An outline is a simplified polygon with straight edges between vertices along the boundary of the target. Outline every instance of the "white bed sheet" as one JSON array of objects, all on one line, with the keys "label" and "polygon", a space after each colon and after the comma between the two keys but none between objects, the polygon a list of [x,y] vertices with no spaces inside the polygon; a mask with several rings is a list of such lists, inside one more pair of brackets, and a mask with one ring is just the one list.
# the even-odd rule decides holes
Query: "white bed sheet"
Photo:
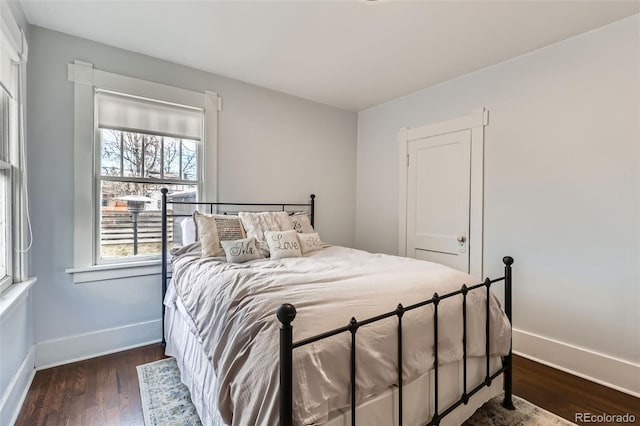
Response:
[{"label": "white bed sheet", "polygon": [[[195,325],[178,298],[172,282],[168,287],[164,302],[166,307],[165,318],[166,354],[175,357],[181,373],[181,379],[190,390],[192,400],[204,426],[224,426],[225,424],[219,414],[215,401],[216,377],[214,370],[205,353],[201,342],[197,335]],[[434,377],[432,371],[403,387],[403,419],[405,425],[422,425],[431,419],[434,406]],[[397,425],[398,411],[398,398],[397,387],[357,405],[356,413],[357,423],[364,425]],[[460,397],[463,387],[463,362],[454,362],[439,368],[439,411],[441,412]],[[484,403],[501,392],[503,380],[501,375],[488,387],[484,388],[472,397],[467,405],[461,405],[442,420],[441,425],[446,426],[460,425],[468,418]],[[484,380],[485,370],[485,357],[468,359],[467,369],[469,390]],[[326,426],[350,426],[350,410],[332,413]],[[492,357],[490,361],[491,371],[495,371],[501,367],[500,357]]]}]

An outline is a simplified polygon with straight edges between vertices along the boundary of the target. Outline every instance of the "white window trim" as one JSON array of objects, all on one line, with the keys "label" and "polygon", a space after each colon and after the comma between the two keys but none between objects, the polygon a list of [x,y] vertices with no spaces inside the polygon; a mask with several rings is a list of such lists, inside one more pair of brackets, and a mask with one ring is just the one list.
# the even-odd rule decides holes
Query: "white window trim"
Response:
[{"label": "white window trim", "polygon": [[14,284],[14,280],[17,278],[16,261],[20,261],[20,256],[14,256],[15,245],[13,235],[16,230],[14,230],[13,216],[20,214],[20,210],[19,206],[13,203],[15,195],[14,191],[15,183],[14,175],[12,165],[0,160],[0,174],[4,174],[7,178],[7,189],[5,201],[8,205],[5,211],[6,230],[9,243],[6,244],[7,255],[5,259],[6,263],[6,275],[0,279],[0,294],[6,291],[10,286]]},{"label": "white window trim", "polygon": [[97,264],[95,257],[95,239],[94,224],[97,207],[94,180],[95,119],[94,96],[96,88],[203,109],[204,113],[204,133],[200,163],[201,183],[199,196],[214,202],[217,198],[217,143],[218,111],[222,103],[217,93],[212,91],[197,92],[94,69],[91,63],[76,60],[68,66],[68,80],[74,83],[74,252],[74,266],[65,270],[74,276],[74,283],[80,283],[137,276],[160,274],[160,260],[133,261],[124,263],[104,264]]},{"label": "white window trim", "polygon": [[5,292],[0,295],[0,322],[12,312],[14,308],[18,306],[28,295],[31,288],[37,281],[37,277],[30,277],[9,287]]}]

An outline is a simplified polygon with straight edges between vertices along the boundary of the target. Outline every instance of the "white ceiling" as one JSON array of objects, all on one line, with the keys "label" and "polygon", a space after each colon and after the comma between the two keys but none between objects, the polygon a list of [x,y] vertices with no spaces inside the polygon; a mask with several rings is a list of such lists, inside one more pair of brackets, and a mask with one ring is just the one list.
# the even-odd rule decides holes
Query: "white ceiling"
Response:
[{"label": "white ceiling", "polygon": [[396,0],[286,1],[95,1],[20,0],[28,21],[33,24],[182,64],[345,109],[359,111],[415,91],[474,71],[640,12],[640,1],[483,1],[400,1]]}]

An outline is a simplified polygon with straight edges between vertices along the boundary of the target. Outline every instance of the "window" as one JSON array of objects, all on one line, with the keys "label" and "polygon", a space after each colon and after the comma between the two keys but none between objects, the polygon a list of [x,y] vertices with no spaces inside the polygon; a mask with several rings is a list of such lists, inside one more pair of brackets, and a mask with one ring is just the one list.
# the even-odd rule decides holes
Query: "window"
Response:
[{"label": "window", "polygon": [[9,155],[10,149],[11,126],[12,122],[11,117],[12,102],[8,92],[4,90],[0,87],[0,292],[7,288],[13,282],[12,271],[12,228],[11,224],[12,210],[12,206],[11,199],[12,195],[11,166]]},{"label": "window", "polygon": [[[68,65],[68,79],[74,85],[74,263],[65,271],[73,275],[74,283],[81,283],[159,274],[161,269],[160,263],[161,225],[160,221],[161,187],[169,187],[169,197],[186,201],[202,197],[214,201],[217,194],[217,126],[221,99],[212,91],[194,91],[95,69],[91,63],[76,60]],[[173,226],[169,228],[171,240]]]},{"label": "window", "polygon": [[26,281],[26,253],[30,245],[27,239],[27,227],[28,219],[26,201],[26,188],[23,184],[27,166],[24,164],[23,123],[20,112],[23,108],[23,102],[25,91],[24,83],[26,76],[26,40],[10,13],[0,13],[0,294],[15,282]]},{"label": "window", "polygon": [[200,189],[202,148],[203,110],[101,90],[97,90],[95,95],[97,115],[96,144],[96,179],[95,198],[97,215],[95,223],[96,259],[98,264],[157,258],[161,251],[161,188],[168,187],[170,195],[196,200]]}]

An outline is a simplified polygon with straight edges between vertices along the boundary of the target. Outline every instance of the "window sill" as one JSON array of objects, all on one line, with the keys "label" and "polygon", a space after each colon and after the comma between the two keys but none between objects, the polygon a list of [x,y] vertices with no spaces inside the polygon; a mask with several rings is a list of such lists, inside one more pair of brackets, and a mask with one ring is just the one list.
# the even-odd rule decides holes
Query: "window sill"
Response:
[{"label": "window sill", "polygon": [[30,289],[37,280],[37,277],[31,277],[22,282],[11,284],[0,296],[0,321],[11,312],[15,306],[16,306],[27,297]]},{"label": "window sill", "polygon": [[150,260],[148,261],[130,262],[126,263],[108,264],[97,265],[85,267],[79,267],[66,269],[65,272],[73,275],[74,283],[78,284],[82,283],[108,280],[150,275],[161,274],[161,260]]}]

